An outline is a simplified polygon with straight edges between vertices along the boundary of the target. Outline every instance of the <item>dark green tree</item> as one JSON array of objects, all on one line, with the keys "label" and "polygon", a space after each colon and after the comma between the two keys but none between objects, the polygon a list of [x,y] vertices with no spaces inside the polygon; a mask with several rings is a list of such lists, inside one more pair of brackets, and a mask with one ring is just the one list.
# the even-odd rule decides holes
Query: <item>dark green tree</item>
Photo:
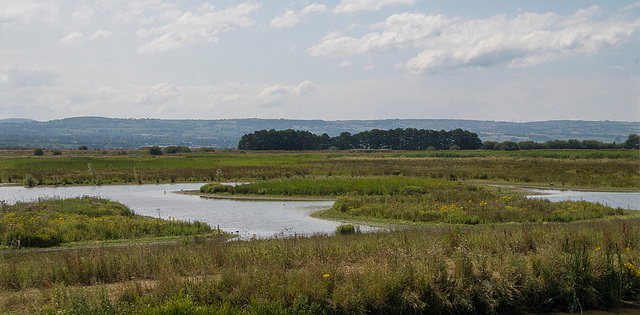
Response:
[{"label": "dark green tree", "polygon": [[640,136],[639,136],[636,134],[630,134],[627,139],[624,143],[624,148],[629,149],[636,149],[636,150],[640,149]]},{"label": "dark green tree", "polygon": [[150,155],[161,155],[163,154],[162,149],[158,146],[152,146],[154,147],[149,147],[148,151]]}]

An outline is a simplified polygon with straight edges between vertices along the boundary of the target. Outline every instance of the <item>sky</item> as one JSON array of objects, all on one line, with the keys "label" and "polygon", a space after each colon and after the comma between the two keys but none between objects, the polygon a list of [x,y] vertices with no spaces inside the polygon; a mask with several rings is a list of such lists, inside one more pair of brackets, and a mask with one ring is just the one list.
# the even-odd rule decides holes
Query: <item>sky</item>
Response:
[{"label": "sky", "polygon": [[120,118],[205,119],[263,118],[343,120],[356,119],[464,119],[524,122],[545,120],[640,121],[640,1],[474,0],[391,0],[277,1],[51,0],[0,0],[0,118],[28,118],[42,121],[82,116],[98,116]]}]

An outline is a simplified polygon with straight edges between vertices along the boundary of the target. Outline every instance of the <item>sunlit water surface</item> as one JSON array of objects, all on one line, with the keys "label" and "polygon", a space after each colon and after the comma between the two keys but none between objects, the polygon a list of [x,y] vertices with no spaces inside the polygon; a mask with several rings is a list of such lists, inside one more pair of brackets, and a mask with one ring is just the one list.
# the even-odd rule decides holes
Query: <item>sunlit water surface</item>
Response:
[{"label": "sunlit water surface", "polygon": [[582,191],[560,190],[533,190],[537,194],[526,196],[530,198],[542,198],[547,199],[553,202],[562,201],[577,201],[582,200],[592,202],[596,202],[610,207],[636,210],[640,210],[640,193],[614,192],[596,192]]}]

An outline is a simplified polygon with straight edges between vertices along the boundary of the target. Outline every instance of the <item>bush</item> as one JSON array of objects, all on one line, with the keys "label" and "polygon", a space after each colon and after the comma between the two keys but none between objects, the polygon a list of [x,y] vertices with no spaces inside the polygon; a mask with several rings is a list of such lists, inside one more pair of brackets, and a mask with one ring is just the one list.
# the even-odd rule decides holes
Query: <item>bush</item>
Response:
[{"label": "bush", "polygon": [[211,183],[203,185],[200,189],[200,193],[208,193],[210,194],[223,192],[227,192],[229,187],[231,187],[232,186],[227,186],[220,184],[216,184]]},{"label": "bush", "polygon": [[357,230],[355,226],[351,224],[346,224],[342,225],[339,225],[336,229],[335,233],[338,235],[343,235],[356,234]]},{"label": "bush", "polygon": [[149,154],[152,155],[162,155],[163,153],[161,148],[157,146],[153,146],[148,149]]},{"label": "bush", "polygon": [[27,187],[33,187],[37,186],[38,182],[37,181],[32,175],[28,174],[27,174],[24,179],[23,184]]},{"label": "bush", "polygon": [[51,228],[45,227],[35,229],[33,228],[14,228],[9,230],[4,236],[4,244],[8,246],[25,247],[48,247],[61,245],[62,239],[58,232]]},{"label": "bush", "polygon": [[191,151],[192,150],[188,147],[184,146],[168,146],[164,149],[164,153],[168,154],[179,153],[190,153]]},{"label": "bush", "polygon": [[62,155],[62,151],[60,150],[54,150],[53,153],[53,155]]},{"label": "bush", "polygon": [[37,148],[33,150],[33,155],[36,156],[40,156],[44,155],[44,153],[43,149],[39,148]]},{"label": "bush", "polygon": [[84,145],[80,146],[76,149],[79,150],[88,150],[88,147]]}]

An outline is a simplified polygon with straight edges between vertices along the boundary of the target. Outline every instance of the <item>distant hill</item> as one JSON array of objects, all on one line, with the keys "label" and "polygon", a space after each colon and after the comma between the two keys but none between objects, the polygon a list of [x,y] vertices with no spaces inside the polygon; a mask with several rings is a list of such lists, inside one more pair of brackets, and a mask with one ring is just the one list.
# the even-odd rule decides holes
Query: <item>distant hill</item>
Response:
[{"label": "distant hill", "polygon": [[0,124],[7,123],[22,123],[37,122],[36,120],[19,118],[8,118],[4,119],[0,119]]},{"label": "distant hill", "polygon": [[625,141],[630,133],[640,134],[640,122],[598,121],[547,121],[523,123],[448,119],[406,119],[326,121],[318,120],[262,119],[188,120],[137,119],[121,119],[98,117],[76,117],[42,122],[18,119],[0,120],[0,147],[39,147],[53,149],[67,149],[85,145],[92,149],[128,149],[159,145],[157,146],[179,145],[197,147],[235,148],[242,135],[258,130],[269,129],[283,130],[287,129],[304,130],[317,134],[326,133],[331,136],[336,136],[343,132],[356,133],[373,129],[385,129],[408,128],[442,130],[464,129],[476,133],[484,141],[522,141],[531,140],[539,142],[574,139],[581,140],[596,140],[608,143]]}]

